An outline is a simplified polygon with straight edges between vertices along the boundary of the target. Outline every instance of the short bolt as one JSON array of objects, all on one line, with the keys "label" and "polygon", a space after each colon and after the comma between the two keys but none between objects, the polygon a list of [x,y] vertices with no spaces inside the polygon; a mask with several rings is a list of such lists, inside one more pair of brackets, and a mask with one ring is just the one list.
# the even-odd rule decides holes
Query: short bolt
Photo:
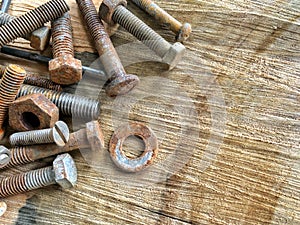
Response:
[{"label": "short bolt", "polygon": [[26,72],[23,68],[12,64],[7,67],[5,71],[2,79],[0,82],[0,140],[3,139],[5,131],[3,125],[7,115],[9,106],[15,99],[22,84],[26,76]]},{"label": "short bolt", "polygon": [[69,116],[73,116],[77,118],[82,118],[97,119],[99,115],[100,111],[100,105],[99,101],[89,98],[75,95],[63,92],[54,91],[39,87],[23,84],[19,92],[17,97],[25,96],[26,95],[36,93],[40,93],[42,94],[56,105],[60,110],[62,114]]},{"label": "short bolt", "polygon": [[15,133],[10,136],[9,139],[11,146],[30,145],[38,144],[55,143],[59,146],[64,146],[69,140],[69,129],[67,125],[63,121],[59,121],[57,122],[56,122],[53,128],[37,130],[28,131]]},{"label": "short bolt", "polygon": [[185,51],[185,46],[178,42],[172,45],[147,25],[141,20],[124,7],[126,6],[126,0],[103,0],[99,10],[99,14],[102,19],[109,24],[119,23],[123,27],[152,50],[160,57],[161,57],[163,62],[169,65],[169,69],[173,69],[179,62],[183,56]]},{"label": "short bolt", "polygon": [[73,44],[72,31],[71,18],[69,13],[65,13],[63,16],[57,19],[52,22],[52,48],[54,59],[49,62],[49,67],[50,79],[56,83],[60,84],[67,85],[73,84],[79,82],[82,78],[82,65],[80,60],[74,58],[74,49]]},{"label": "short bolt", "polygon": [[133,2],[143,10],[156,19],[161,24],[169,26],[171,31],[173,31],[176,35],[176,41],[182,42],[187,40],[189,37],[192,31],[191,25],[189,23],[185,23],[183,24],[177,20],[151,0],[132,0]]},{"label": "short bolt", "polygon": [[50,0],[50,1],[28,12],[21,16],[16,18],[0,27],[0,47],[10,42],[19,37],[22,37],[29,33],[30,33],[39,28],[43,26],[45,22],[51,21],[61,16],[66,12],[70,10],[67,4],[64,0]]},{"label": "short bolt", "polygon": [[115,96],[127,93],[132,89],[139,83],[139,79],[136,75],[126,74],[122,64],[112,43],[108,35],[105,30],[104,26],[97,13],[95,6],[91,0],[76,0],[80,10],[83,16],[89,30],[94,40],[96,48],[100,56],[100,59],[109,78],[109,82],[106,88],[106,93],[110,96]]},{"label": "short bolt", "polygon": [[53,163],[53,166],[47,167],[40,169],[31,171],[17,175],[3,178],[0,182],[0,196],[1,198],[22,193],[47,186],[57,183],[63,188],[71,188],[76,184],[77,180],[77,171],[75,163],[71,156],[67,154],[57,156]]},{"label": "short bolt", "polygon": [[0,168],[2,168],[6,166],[10,163],[12,155],[11,156],[11,151],[9,150],[5,147],[4,146],[0,146]]}]

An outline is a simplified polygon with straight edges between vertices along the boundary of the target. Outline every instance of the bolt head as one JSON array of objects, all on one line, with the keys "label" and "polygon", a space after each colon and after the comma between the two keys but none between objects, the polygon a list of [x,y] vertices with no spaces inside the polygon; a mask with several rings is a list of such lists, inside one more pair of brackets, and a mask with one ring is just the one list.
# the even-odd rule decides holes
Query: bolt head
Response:
[{"label": "bolt head", "polygon": [[185,46],[178,42],[174,43],[169,50],[163,58],[162,61],[163,62],[169,65],[169,70],[173,69],[179,62],[183,56],[185,52],[186,49]]},{"label": "bolt head", "polygon": [[114,25],[116,23],[112,20],[112,16],[117,6],[122,5],[125,7],[127,6],[127,2],[124,0],[103,0],[102,4],[100,6],[99,10],[99,14],[100,18],[110,25]]},{"label": "bolt head", "polygon": [[97,152],[98,152],[103,149],[104,145],[104,137],[102,131],[102,130],[98,121],[93,121],[86,123],[86,130],[87,138],[91,146],[92,151]]},{"label": "bolt head", "polygon": [[128,74],[127,75],[118,77],[116,77],[110,81],[108,85],[106,87],[106,92],[108,96],[113,97],[125,94],[132,90],[133,88],[139,84],[139,79],[136,75]]},{"label": "bolt head", "polygon": [[57,145],[61,147],[65,146],[65,145],[69,140],[70,134],[69,129],[67,125],[67,124],[62,121],[57,121],[54,126],[52,132],[53,130],[53,135],[54,141]]},{"label": "bolt head", "polygon": [[72,157],[68,154],[63,154],[58,156],[57,157],[53,163],[53,168],[55,175],[55,180],[61,187],[65,189],[69,188],[74,187],[77,181],[77,169],[74,161]]},{"label": "bolt head", "polygon": [[73,84],[79,82],[82,78],[82,65],[80,60],[76,59],[71,55],[63,55],[65,56],[61,56],[54,59],[49,62],[49,70],[50,78],[53,82],[64,85],[68,85]]},{"label": "bolt head", "polygon": [[192,31],[191,25],[188,23],[184,23],[178,33],[176,37],[176,39],[178,42],[182,42],[186,41],[189,37]]},{"label": "bolt head", "polygon": [[32,47],[37,50],[42,51],[46,48],[50,40],[51,35],[50,28],[44,26],[32,32],[30,36],[30,42],[31,47]]}]

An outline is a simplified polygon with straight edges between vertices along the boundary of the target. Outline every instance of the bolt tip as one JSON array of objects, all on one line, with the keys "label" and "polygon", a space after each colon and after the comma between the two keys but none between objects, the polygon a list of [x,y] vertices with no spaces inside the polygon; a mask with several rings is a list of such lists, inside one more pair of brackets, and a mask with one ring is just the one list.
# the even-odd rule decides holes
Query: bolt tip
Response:
[{"label": "bolt tip", "polygon": [[189,38],[192,31],[191,25],[188,23],[184,23],[178,33],[176,37],[176,41],[180,42],[184,42],[185,41]]},{"label": "bolt tip", "polygon": [[139,79],[136,75],[128,74],[127,75],[121,78],[117,78],[113,80],[107,85],[106,90],[107,95],[111,96],[109,97],[114,97],[119,95],[123,95],[129,92],[136,86],[139,84]]},{"label": "bolt tip", "polygon": [[9,70],[13,72],[13,73],[22,74],[26,74],[26,72],[24,68],[14,64],[10,64],[7,68]]}]

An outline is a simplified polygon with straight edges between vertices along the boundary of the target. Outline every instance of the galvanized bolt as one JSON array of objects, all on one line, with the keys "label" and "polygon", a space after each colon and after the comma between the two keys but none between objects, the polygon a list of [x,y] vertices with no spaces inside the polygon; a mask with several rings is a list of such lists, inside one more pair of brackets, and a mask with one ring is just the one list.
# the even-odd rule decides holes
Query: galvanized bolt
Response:
[{"label": "galvanized bolt", "polygon": [[90,149],[91,155],[96,154],[103,149],[104,145],[104,138],[99,123],[96,121],[92,121],[86,124],[86,128],[70,134],[69,142],[63,147],[59,147],[54,144],[49,144],[45,149],[45,145],[25,146],[19,147],[15,147],[10,149],[11,155],[12,155],[10,160],[6,167],[7,168],[25,164],[36,161],[36,160],[46,158],[55,155],[72,151],[79,149]]},{"label": "galvanized bolt", "polygon": [[50,1],[28,12],[21,16],[16,18],[0,27],[0,47],[10,42],[19,37],[22,37],[29,33],[30,33],[39,28],[43,26],[45,22],[51,21],[61,16],[70,9],[67,4],[64,0],[50,0]]},{"label": "galvanized bolt", "polygon": [[0,168],[2,168],[6,166],[10,162],[12,155],[11,156],[11,151],[6,148],[7,147],[1,146],[0,147]]},{"label": "galvanized bolt", "polygon": [[182,42],[187,40],[189,37],[192,31],[191,25],[189,23],[185,23],[183,24],[177,20],[168,13],[163,9],[159,7],[156,3],[151,0],[132,0],[135,4],[145,11],[150,15],[156,19],[161,24],[169,26],[171,31],[173,31],[176,35],[176,41]]},{"label": "galvanized bolt", "polygon": [[[32,73],[28,73],[27,72],[26,77],[24,80],[24,84],[27,84],[35,86],[41,87],[52,90],[58,91],[62,91],[62,87],[58,84],[57,84],[50,80],[39,76],[39,75]],[[1,79],[5,71],[6,67],[7,66],[0,65],[0,77]]]},{"label": "galvanized bolt", "polygon": [[75,163],[71,156],[67,154],[57,156],[53,163],[53,166],[47,167],[40,169],[31,171],[17,175],[3,178],[0,182],[0,197],[5,197],[21,193],[51,185],[57,183],[63,188],[71,188],[76,184],[77,180],[77,171]]},{"label": "galvanized bolt", "polygon": [[4,136],[5,131],[3,125],[7,115],[9,104],[13,102],[14,101],[21,86],[26,76],[26,71],[21,67],[12,64],[8,66],[4,73],[2,80],[0,82],[0,140],[2,140]]},{"label": "galvanized bolt", "polygon": [[139,79],[136,75],[126,74],[126,73],[114,47],[108,35],[105,30],[104,26],[97,13],[95,6],[91,0],[76,0],[80,10],[82,14],[90,32],[93,38],[102,63],[107,74],[110,80],[106,88],[106,93],[110,96],[115,96],[127,93],[132,89],[139,83]]},{"label": "galvanized bolt", "polygon": [[179,62],[184,54],[185,48],[181,43],[177,42],[172,45],[137,17],[128,10],[125,7],[127,3],[125,0],[103,0],[99,10],[99,14],[102,19],[109,24],[119,23],[123,27],[152,50],[160,57],[161,57],[163,62],[169,65],[169,69],[173,69]]},{"label": "galvanized bolt", "polygon": [[80,60],[74,58],[74,51],[72,33],[71,17],[70,17],[69,13],[65,13],[63,16],[57,19],[52,22],[52,48],[54,59],[49,62],[49,67],[50,79],[56,83],[60,84],[67,85],[73,84],[79,82],[82,78],[82,65]]},{"label": "galvanized bolt", "polygon": [[75,95],[63,92],[59,92],[39,87],[32,86],[23,84],[19,92],[17,97],[25,96],[26,95],[36,93],[41,93],[56,105],[60,110],[62,114],[79,118],[84,118],[97,119],[99,115],[100,111],[100,102],[96,100],[89,98]]},{"label": "galvanized bolt", "polygon": [[28,131],[15,133],[10,136],[9,139],[11,146],[30,145],[38,144],[55,143],[59,146],[63,146],[68,142],[70,134],[69,133],[69,129],[67,125],[67,124],[62,121],[57,121],[59,122],[56,122],[53,128],[37,130]]}]

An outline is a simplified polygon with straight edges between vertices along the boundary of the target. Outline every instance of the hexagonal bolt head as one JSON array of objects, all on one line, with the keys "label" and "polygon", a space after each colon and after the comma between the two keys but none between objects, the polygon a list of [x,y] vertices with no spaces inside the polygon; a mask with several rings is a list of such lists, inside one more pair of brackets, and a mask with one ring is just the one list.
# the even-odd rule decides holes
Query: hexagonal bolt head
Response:
[{"label": "hexagonal bolt head", "polygon": [[69,188],[74,187],[77,181],[77,169],[74,161],[72,157],[68,154],[63,154],[58,156],[57,157],[53,163],[53,169],[55,176],[55,180],[61,187],[65,189]]},{"label": "hexagonal bolt head", "polygon": [[107,23],[112,26],[116,24],[115,23],[112,19],[112,16],[117,6],[122,5],[125,7],[127,6],[127,1],[123,0],[103,0],[103,1],[99,10],[99,16],[100,14],[102,19]]},{"label": "hexagonal bolt head", "polygon": [[50,78],[53,82],[64,85],[68,85],[73,84],[79,82],[82,78],[82,65],[80,60],[76,59],[71,55],[65,55],[54,59],[49,62],[49,68]]},{"label": "hexagonal bolt head", "polygon": [[51,35],[50,28],[44,26],[32,32],[30,36],[30,42],[31,47],[35,48],[37,50],[41,51],[45,50],[45,49],[49,43]]},{"label": "hexagonal bolt head", "polygon": [[59,119],[59,110],[56,105],[49,100],[42,94],[36,93],[37,94],[32,94],[21,97],[14,101],[9,107],[9,124],[14,130],[19,131],[24,131],[44,129],[46,128],[53,127]]},{"label": "hexagonal bolt head", "polygon": [[162,59],[162,63],[163,62],[169,65],[169,70],[173,69],[179,62],[183,56],[185,52],[186,49],[185,46],[178,42],[174,43],[169,50]]}]

